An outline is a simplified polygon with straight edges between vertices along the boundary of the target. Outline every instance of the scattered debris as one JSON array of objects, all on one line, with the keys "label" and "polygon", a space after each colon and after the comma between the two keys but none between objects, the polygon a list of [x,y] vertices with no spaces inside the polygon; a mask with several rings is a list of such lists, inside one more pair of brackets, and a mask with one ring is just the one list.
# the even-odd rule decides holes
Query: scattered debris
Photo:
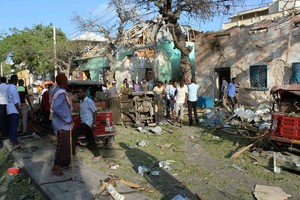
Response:
[{"label": "scattered debris", "polygon": [[216,136],[212,136],[212,139],[219,140],[220,140],[220,137]]},{"label": "scattered debris", "polygon": [[183,195],[177,195],[171,200],[188,200],[188,198],[186,197],[181,196]]},{"label": "scattered debris", "polygon": [[118,169],[120,166],[117,164],[113,164],[115,165],[111,165],[110,168],[111,169]]},{"label": "scattered debris", "polygon": [[283,189],[279,187],[275,187],[262,185],[256,185],[255,187],[254,196],[255,196],[257,200],[287,200],[287,199],[292,196],[283,191]]},{"label": "scattered debris", "polygon": [[16,167],[12,167],[7,169],[7,173],[11,174],[12,175],[16,175],[20,173],[20,168]]},{"label": "scattered debris", "polygon": [[138,127],[137,130],[142,133],[144,133],[144,134],[149,132],[148,129],[146,129],[142,127]]},{"label": "scattered debris", "polygon": [[124,196],[117,192],[117,191],[112,184],[108,184],[108,186],[106,188],[112,197],[116,200],[124,200],[125,198]]},{"label": "scattered debris", "polygon": [[139,166],[138,169],[138,173],[142,175],[143,177],[145,173],[149,173],[154,176],[156,176],[160,175],[160,171],[156,170],[152,171],[148,168],[144,166]]},{"label": "scattered debris", "polygon": [[139,143],[138,141],[138,146],[144,147],[148,145],[148,142],[144,141],[140,141]]},{"label": "scattered debris", "polygon": [[224,166],[227,167],[231,167],[235,169],[241,171],[245,171],[243,169],[236,165],[225,164]]},{"label": "scattered debris", "polygon": [[274,172],[278,174],[281,173],[281,168],[277,166],[276,161],[276,153],[274,152],[273,156],[273,160]]},{"label": "scattered debris", "polygon": [[170,165],[170,162],[168,161],[160,161],[158,164],[159,167],[165,169],[169,171],[172,170],[172,167],[168,166]]},{"label": "scattered debris", "polygon": [[138,169],[138,173],[142,175],[143,177],[145,173],[149,173],[150,171],[150,169],[144,166],[139,166]]},{"label": "scattered debris", "polygon": [[[117,187],[117,182],[125,185],[134,189],[137,189],[141,191],[152,192],[154,192],[154,189],[149,187],[143,187],[140,185],[130,182],[126,181],[123,179],[115,175],[110,175],[103,181],[101,181],[101,185],[99,189],[100,191],[99,195],[100,195],[107,189],[109,193],[114,199],[121,200],[123,199],[121,194],[120,193],[116,191],[114,187]],[[121,195],[116,195],[119,194]],[[112,186],[109,186],[110,185]]]},{"label": "scattered debris", "polygon": [[162,134],[163,133],[163,129],[159,126],[157,126],[155,127],[150,129],[152,132],[158,135]]},{"label": "scattered debris", "polygon": [[253,146],[254,146],[255,142],[251,144],[242,149],[231,156],[231,158],[235,158],[239,157],[242,153],[249,149]]},{"label": "scattered debris", "polygon": [[160,171],[151,171],[151,173],[153,176],[157,176],[160,175]]},{"label": "scattered debris", "polygon": [[212,127],[223,124],[224,120],[225,122],[226,116],[227,114],[221,109],[216,108],[214,109],[206,109],[200,121],[201,122],[203,122],[204,126],[208,127]]},{"label": "scattered debris", "polygon": [[159,145],[161,144],[156,144],[156,146],[160,147],[158,148],[166,149],[170,149],[172,146],[172,144],[167,144]]}]

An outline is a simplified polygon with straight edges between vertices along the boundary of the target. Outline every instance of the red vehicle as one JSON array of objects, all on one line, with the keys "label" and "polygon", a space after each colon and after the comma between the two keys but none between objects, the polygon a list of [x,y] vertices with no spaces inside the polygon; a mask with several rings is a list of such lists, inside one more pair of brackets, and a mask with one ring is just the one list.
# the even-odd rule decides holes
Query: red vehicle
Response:
[{"label": "red vehicle", "polygon": [[[95,102],[97,109],[102,111],[98,111],[97,114],[96,123],[95,121],[96,126],[93,131],[93,134],[96,140],[101,140],[104,142],[104,146],[108,147],[112,147],[114,140],[114,136],[118,133],[114,130],[112,112],[106,111],[106,106],[105,95],[102,91],[102,85],[100,82],[92,81],[79,81],[68,81],[68,92],[72,93],[75,97],[73,100],[73,111],[72,118],[74,119],[78,116],[79,110],[79,101],[75,98],[78,91],[78,88],[83,87],[81,86],[88,88],[90,95]],[[80,122],[79,117],[74,123],[74,127],[78,126]],[[79,137],[80,143],[85,139],[84,135]],[[101,97],[96,98],[97,95]]]},{"label": "red vehicle", "polygon": [[273,109],[270,133],[270,139],[282,144],[296,144],[300,145],[300,84],[295,85],[290,85],[276,86],[272,88],[270,93],[273,97]]}]

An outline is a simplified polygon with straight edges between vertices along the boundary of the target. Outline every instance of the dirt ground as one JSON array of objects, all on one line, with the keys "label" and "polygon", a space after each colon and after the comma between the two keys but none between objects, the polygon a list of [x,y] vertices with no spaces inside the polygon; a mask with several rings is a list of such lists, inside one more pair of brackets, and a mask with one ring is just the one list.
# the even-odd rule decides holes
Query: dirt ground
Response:
[{"label": "dirt ground", "polygon": [[[100,150],[104,158],[97,161],[92,160],[92,154],[87,147],[77,146],[77,158],[107,174],[113,174],[127,181],[141,185],[145,190],[141,192],[155,200],[170,200],[178,195],[192,199],[201,199],[196,196],[197,195],[206,200],[225,199],[234,199],[247,200],[255,199],[253,194],[256,184],[281,187],[284,191],[292,196],[290,199],[299,199],[300,195],[300,182],[299,175],[285,171],[279,174],[273,173],[273,152],[265,150],[260,154],[246,151],[239,157],[235,159],[229,158],[232,154],[251,143],[250,139],[245,139],[231,131],[226,131],[221,130],[213,132],[210,129],[199,126],[190,127],[185,125],[181,130],[177,124],[173,125],[164,122],[160,127],[164,130],[162,134],[158,135],[148,130],[143,133],[136,129],[130,126],[116,126],[118,134],[115,138],[115,143],[111,149],[102,148],[99,144]],[[0,198],[12,194],[16,195],[16,199],[28,198],[31,199],[42,199],[37,190],[30,183],[30,178],[22,175],[13,179],[3,171],[13,165],[13,160],[7,158],[3,149],[0,153],[0,162],[6,164],[1,166],[1,181]],[[137,172],[140,166],[146,167],[153,173],[159,171],[159,175],[154,175],[146,172],[143,176]],[[165,169],[158,166],[160,161],[167,161],[168,165]],[[56,141],[55,137],[47,135],[46,138],[55,145]],[[118,165],[117,169],[110,169],[114,165]],[[14,193],[17,186],[19,193]]]},{"label": "dirt ground", "polygon": [[[203,199],[213,200],[218,199],[255,199],[253,193],[256,184],[281,187],[284,191],[293,197],[288,199],[299,199],[300,195],[300,182],[299,175],[284,171],[278,175],[273,172],[273,159],[269,156],[271,153],[264,151],[264,155],[254,155],[250,152],[246,152],[236,159],[229,158],[234,152],[252,143],[247,139],[243,139],[236,135],[221,131],[214,132],[214,135],[208,133],[210,130],[196,126],[190,127],[185,125],[181,130],[179,127],[167,124],[160,126],[165,130],[163,134],[158,135],[151,132],[143,133],[132,127],[117,126],[118,134],[115,139],[115,143],[112,149],[101,149],[104,159],[97,161],[92,161],[92,153],[85,147],[77,147],[77,157],[83,161],[100,170],[108,174],[113,174],[133,183],[139,184],[148,189],[142,192],[154,199],[164,199],[169,200],[177,195],[181,195],[190,199],[200,199],[195,195],[199,195]],[[147,173],[143,176],[137,172],[140,165],[148,168],[152,171],[158,171],[161,173],[157,176]],[[168,161],[170,166],[165,169],[158,166],[159,161]],[[116,169],[111,169],[110,167],[116,164],[120,166]],[[139,142],[146,143],[146,146],[139,146]],[[253,162],[253,158],[258,161]]]}]

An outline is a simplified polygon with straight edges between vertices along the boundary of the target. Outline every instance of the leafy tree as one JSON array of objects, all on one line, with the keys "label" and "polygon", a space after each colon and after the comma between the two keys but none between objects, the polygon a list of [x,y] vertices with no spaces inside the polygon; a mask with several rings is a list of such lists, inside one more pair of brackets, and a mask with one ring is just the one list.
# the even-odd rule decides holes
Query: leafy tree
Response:
[{"label": "leafy tree", "polygon": [[243,4],[244,0],[128,0],[128,3],[134,5],[143,13],[156,12],[161,15],[164,22],[169,28],[172,34],[175,47],[180,50],[181,54],[181,69],[183,77],[187,81],[191,79],[192,73],[192,64],[189,55],[192,49],[186,45],[185,33],[183,33],[179,23],[179,21],[182,16],[186,16],[192,20],[203,21],[208,20],[212,18],[216,15],[227,14],[231,7],[235,7],[239,4]]},{"label": "leafy tree", "polygon": [[[19,70],[23,69],[28,68],[30,72],[34,72],[38,74],[43,75],[48,72],[52,70],[54,65],[53,62],[53,31],[52,24],[45,26],[40,24],[34,26],[31,28],[24,28],[24,30],[19,30],[15,28],[10,29],[10,33],[2,33],[0,37],[0,57],[2,61],[5,60],[8,52],[13,52],[13,57],[14,67]],[[64,44],[68,42],[66,37],[64,33],[59,29],[56,32],[57,44]]]}]

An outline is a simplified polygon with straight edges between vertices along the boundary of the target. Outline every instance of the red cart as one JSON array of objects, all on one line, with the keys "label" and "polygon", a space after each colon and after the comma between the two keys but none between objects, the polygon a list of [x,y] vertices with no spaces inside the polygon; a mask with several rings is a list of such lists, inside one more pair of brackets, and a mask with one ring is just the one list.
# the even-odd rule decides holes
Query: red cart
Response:
[{"label": "red cart", "polygon": [[270,139],[276,141],[277,143],[292,144],[296,144],[300,145],[300,83],[295,85],[290,85],[276,86],[271,89],[271,94],[273,98],[273,102],[272,117],[270,132]]},{"label": "red cart", "polygon": [[[111,147],[114,141],[114,137],[117,133],[114,128],[113,123],[113,121],[112,112],[106,111],[98,111],[97,114],[96,123],[95,121],[96,126],[93,130],[93,134],[96,140],[101,140],[103,141],[105,146],[107,147]],[[86,81],[74,80],[68,82],[68,92],[72,93],[72,95],[76,96],[77,91],[78,93],[78,88],[82,87],[83,86],[89,89],[90,94],[93,99],[94,99],[96,106],[99,110],[106,110],[106,104],[105,93],[102,94],[102,83],[94,81]],[[74,102],[74,98],[73,101],[73,112],[72,116],[73,120],[78,117],[79,107],[80,102]],[[79,125],[80,121],[79,117],[74,123],[74,128]],[[97,101],[96,102],[95,98],[97,92],[99,96],[99,91],[100,93],[101,99]],[[79,136],[79,141],[83,141],[85,139],[84,135]]]},{"label": "red cart", "polygon": [[[113,145],[114,141],[114,137],[116,134],[116,132],[112,123],[112,112],[97,112],[96,122],[95,123],[96,127],[93,130],[93,134],[96,140],[101,140],[104,142],[104,146],[106,147],[110,147]],[[76,128],[80,123],[80,118],[77,118],[76,122],[75,120],[74,123],[74,128]],[[79,138],[79,140],[84,140],[86,136],[82,135]],[[72,117],[74,119],[79,115],[77,114],[73,114]]]}]

